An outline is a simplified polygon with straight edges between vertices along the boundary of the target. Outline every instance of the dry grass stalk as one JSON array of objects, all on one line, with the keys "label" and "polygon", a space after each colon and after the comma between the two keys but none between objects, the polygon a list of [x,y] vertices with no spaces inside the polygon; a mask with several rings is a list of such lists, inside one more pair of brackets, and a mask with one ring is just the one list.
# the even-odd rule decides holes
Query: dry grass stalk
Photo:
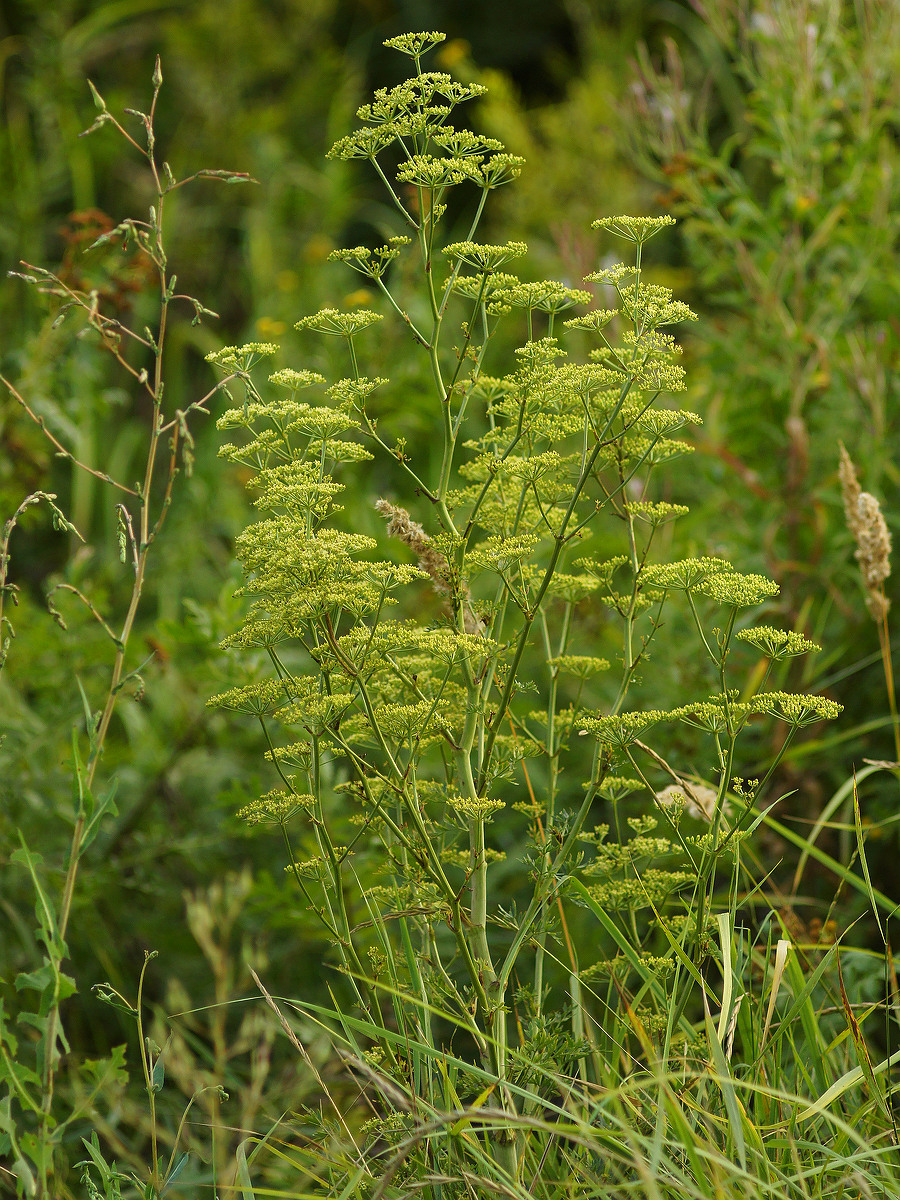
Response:
[{"label": "dry grass stalk", "polygon": [[376,511],[389,522],[387,530],[389,536],[397,538],[411,549],[415,554],[421,567],[432,579],[435,590],[444,597],[451,594],[449,565],[445,557],[433,548],[428,536],[420,524],[412,520],[408,511],[383,499],[379,499],[375,505]]},{"label": "dry grass stalk", "polygon": [[856,538],[857,532],[857,504],[861,491],[854,465],[843,443],[839,441],[840,456],[839,473],[845,512],[846,524]]},{"label": "dry grass stalk", "polygon": [[[435,591],[443,597],[452,598],[453,592],[451,584],[452,574],[450,566],[445,557],[435,549],[423,527],[412,519],[408,511],[383,499],[379,499],[375,505],[376,511],[387,520],[389,536],[398,538],[415,553],[420,567],[430,576]],[[462,603],[465,633],[484,634],[485,624],[472,609],[467,588],[463,583],[460,588],[460,599]]]},{"label": "dry grass stalk", "polygon": [[859,561],[867,594],[866,602],[872,618],[879,622],[887,613],[889,602],[884,595],[883,583],[890,574],[891,539],[878,500],[869,493],[861,492],[857,504],[860,528],[857,537],[858,549],[855,555]]}]

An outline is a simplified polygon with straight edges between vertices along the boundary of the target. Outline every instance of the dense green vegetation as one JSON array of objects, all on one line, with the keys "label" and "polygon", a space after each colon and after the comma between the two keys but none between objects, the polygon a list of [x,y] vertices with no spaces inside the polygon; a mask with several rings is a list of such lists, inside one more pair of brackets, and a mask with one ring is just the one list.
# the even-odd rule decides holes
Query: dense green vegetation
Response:
[{"label": "dense green vegetation", "polygon": [[[3,14],[0,247],[12,274],[0,295],[0,1004],[0,1192],[62,1196],[242,1194],[798,1196],[893,1194],[896,984],[891,957],[899,743],[893,691],[889,561],[897,488],[897,62],[895,1],[684,5],[525,5],[512,31],[498,6],[307,3],[86,3],[16,4]],[[672,232],[644,219],[592,233],[591,222],[626,212],[679,218]],[[381,44],[414,25],[448,32],[435,46]],[[431,91],[403,70],[448,73]],[[383,86],[385,113],[354,115]]]}]

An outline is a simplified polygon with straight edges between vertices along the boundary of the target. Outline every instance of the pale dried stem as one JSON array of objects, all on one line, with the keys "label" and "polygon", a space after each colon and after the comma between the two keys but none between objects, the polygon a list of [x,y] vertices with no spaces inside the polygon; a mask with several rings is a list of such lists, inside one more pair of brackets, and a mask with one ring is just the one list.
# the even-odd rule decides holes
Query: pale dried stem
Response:
[{"label": "pale dried stem", "polygon": [[[388,535],[397,538],[415,552],[420,567],[430,576],[435,592],[444,597],[451,598],[453,594],[451,568],[446,558],[435,549],[423,527],[412,519],[408,511],[383,499],[379,499],[375,505],[376,511],[388,521]],[[460,583],[459,596],[463,612],[464,631],[470,634],[483,634],[485,626],[484,621],[473,610],[467,585]]]}]

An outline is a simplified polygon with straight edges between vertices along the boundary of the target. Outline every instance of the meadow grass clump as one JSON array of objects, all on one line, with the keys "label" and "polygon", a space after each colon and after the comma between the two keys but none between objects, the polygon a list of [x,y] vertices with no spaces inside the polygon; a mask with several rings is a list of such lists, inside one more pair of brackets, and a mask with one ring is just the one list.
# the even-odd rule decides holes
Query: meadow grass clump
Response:
[{"label": "meadow grass clump", "polygon": [[[296,903],[317,916],[335,973],[332,1006],[262,994],[296,1040],[290,1014],[326,1031],[361,1100],[347,1108],[324,1084],[321,1105],[260,1140],[247,1162],[264,1161],[274,1138],[287,1139],[298,1179],[317,1194],[380,1196],[841,1195],[847,1186],[896,1188],[887,1059],[875,1064],[844,987],[837,942],[792,940],[759,858],[759,830],[776,827],[777,771],[798,731],[836,717],[841,707],[827,697],[783,690],[778,664],[818,648],[796,631],[752,622],[756,607],[777,614],[778,584],[712,553],[675,558],[671,524],[685,513],[658,477],[692,449],[681,433],[701,418],[671,402],[686,386],[672,327],[694,315],[647,274],[647,248],[671,217],[601,217],[594,228],[627,244],[629,259],[588,276],[596,291],[530,278],[523,243],[476,241],[490,192],[515,181],[524,163],[458,122],[459,108],[484,90],[423,68],[422,58],[443,36],[422,32],[386,42],[411,59],[411,76],[358,110],[363,127],[337,141],[332,156],[368,161],[381,178],[400,231],[382,244],[336,251],[333,257],[367,278],[370,306],[326,309],[297,321],[299,332],[325,335],[343,354],[315,358],[340,375],[281,368],[259,383],[253,365],[276,347],[231,346],[208,357],[244,387],[219,424],[232,438],[222,456],[249,471],[260,517],[238,539],[247,616],[227,642],[245,654],[252,682],[211,702],[254,713],[264,733],[274,786],[244,816],[276,829]],[[673,707],[655,705],[658,664],[686,652],[667,641],[666,623],[689,621],[708,687]],[[410,385],[431,391],[435,435],[428,447],[384,440],[378,417],[401,408]],[[343,500],[374,459],[392,468],[388,493],[370,497],[388,538]],[[425,372],[379,363],[379,321],[400,321]],[[892,902],[815,846],[815,856],[882,909]],[[749,733],[766,721],[781,725],[775,751],[761,768]]]}]

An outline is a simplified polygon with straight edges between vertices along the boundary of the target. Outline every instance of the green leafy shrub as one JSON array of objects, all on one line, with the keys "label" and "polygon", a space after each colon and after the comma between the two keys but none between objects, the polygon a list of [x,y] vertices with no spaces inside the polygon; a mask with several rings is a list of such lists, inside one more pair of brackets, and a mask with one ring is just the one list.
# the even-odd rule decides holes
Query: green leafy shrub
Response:
[{"label": "green leafy shrub", "polygon": [[696,273],[695,298],[711,316],[695,349],[710,421],[701,443],[712,476],[742,478],[750,491],[742,514],[729,510],[730,538],[757,542],[789,599],[796,623],[819,632],[829,647],[830,661],[854,662],[844,697],[861,730],[853,746],[883,754],[872,743],[873,693],[883,696],[876,673],[859,676],[873,660],[871,627],[861,623],[861,595],[836,482],[839,440],[846,443],[869,491],[884,498],[888,514],[895,507],[899,444],[891,383],[899,345],[893,316],[897,295],[896,148],[891,134],[896,102],[896,59],[890,7],[836,3],[791,5],[767,0],[746,7],[709,8],[703,20],[687,17],[680,52],[673,43],[663,64],[642,55],[624,126],[636,162],[664,186],[661,201],[681,218],[685,252]]}]

